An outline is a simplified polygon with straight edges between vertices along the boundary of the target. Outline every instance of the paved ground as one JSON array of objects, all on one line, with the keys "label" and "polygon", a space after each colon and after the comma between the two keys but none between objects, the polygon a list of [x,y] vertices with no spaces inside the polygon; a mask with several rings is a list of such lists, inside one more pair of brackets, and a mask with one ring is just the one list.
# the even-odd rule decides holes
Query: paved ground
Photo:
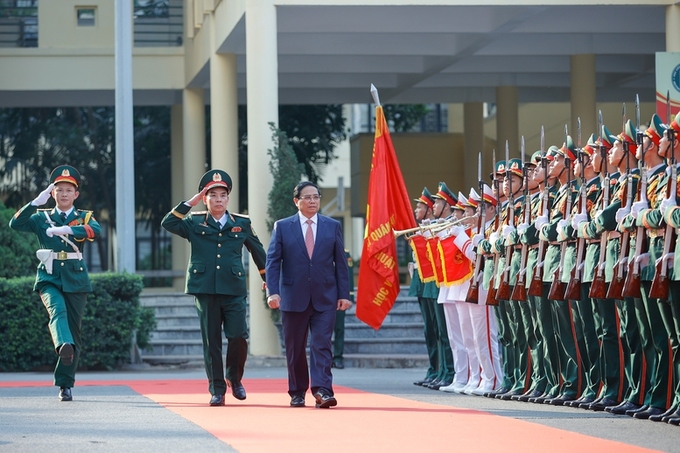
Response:
[{"label": "paved ground", "polygon": [[[118,372],[82,372],[77,379],[85,381],[115,381],[121,385],[75,387],[74,395],[77,404],[58,403],[55,387],[29,386],[33,383],[51,382],[51,373],[0,373],[0,452],[74,451],[168,451],[235,451],[194,424],[137,394],[125,385],[125,381],[205,379],[203,369],[179,369],[140,367],[134,370]],[[666,452],[680,452],[680,427],[577,409],[493,400],[486,398],[444,393],[415,386],[411,383],[424,375],[423,369],[382,369],[348,368],[334,371],[336,384],[367,391],[435,404],[480,410],[593,436]],[[285,367],[251,367],[246,368],[245,380],[259,378],[285,378]],[[23,387],[2,387],[3,383],[21,381]],[[206,392],[205,403],[210,398]],[[493,426],[488,431],[493,436]]]}]

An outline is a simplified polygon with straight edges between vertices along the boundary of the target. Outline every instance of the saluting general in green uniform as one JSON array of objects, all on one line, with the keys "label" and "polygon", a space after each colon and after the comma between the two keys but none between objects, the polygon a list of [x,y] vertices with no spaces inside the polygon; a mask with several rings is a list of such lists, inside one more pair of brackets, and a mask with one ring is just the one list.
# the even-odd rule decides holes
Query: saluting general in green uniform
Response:
[{"label": "saluting general in green uniform", "polygon": [[[264,281],[266,254],[247,216],[226,211],[233,182],[228,174],[221,170],[211,170],[204,174],[199,184],[199,192],[190,199],[177,205],[162,221],[162,226],[167,230],[188,240],[191,245],[191,257],[187,267],[186,293],[194,295],[201,328],[205,367],[211,395],[210,406],[224,406],[224,396],[229,385],[235,399],[244,400],[247,396],[241,381],[247,356],[247,344],[248,332],[246,320],[246,274],[243,264],[242,250],[244,245],[250,253]],[[223,368],[221,331],[223,326],[228,343],[226,358],[226,383]],[[208,212],[188,212],[202,200]]]},{"label": "saluting general in green uniform", "polygon": [[[54,384],[60,388],[59,397],[60,401],[71,401],[77,366],[82,348],[81,333],[81,323],[85,307],[87,293],[92,291],[86,265],[81,254],[85,240],[92,241],[100,235],[100,226],[89,211],[74,209],[74,202],[78,198],[81,178],[77,170],[71,166],[63,165],[54,169],[50,176],[50,185],[31,202],[19,210],[9,223],[10,228],[20,231],[35,233],[42,248],[36,252],[39,262],[34,290],[38,292],[49,314],[49,327],[55,350],[59,356],[54,373]],[[51,209],[37,209],[47,203],[51,196],[56,200],[56,207]]]}]

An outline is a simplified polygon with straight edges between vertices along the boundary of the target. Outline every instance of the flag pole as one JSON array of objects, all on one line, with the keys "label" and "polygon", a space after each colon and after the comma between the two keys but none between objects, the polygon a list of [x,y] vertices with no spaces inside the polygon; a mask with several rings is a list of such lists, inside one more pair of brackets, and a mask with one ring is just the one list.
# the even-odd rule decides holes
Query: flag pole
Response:
[{"label": "flag pole", "polygon": [[381,104],[380,102],[377,88],[372,84],[371,85],[370,91],[376,105],[381,106]]}]

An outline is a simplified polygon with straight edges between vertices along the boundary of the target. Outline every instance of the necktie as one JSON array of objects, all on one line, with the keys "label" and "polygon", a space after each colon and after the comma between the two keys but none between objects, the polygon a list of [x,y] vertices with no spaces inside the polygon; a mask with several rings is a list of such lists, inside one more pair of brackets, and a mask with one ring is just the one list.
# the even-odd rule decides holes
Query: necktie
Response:
[{"label": "necktie", "polygon": [[64,223],[66,219],[66,217],[67,217],[65,212],[61,212],[60,215],[60,216],[62,223]]},{"label": "necktie", "polygon": [[305,244],[310,258],[312,257],[314,246],[314,238],[312,228],[313,221],[309,218],[306,222],[308,226],[307,229],[305,236]]}]

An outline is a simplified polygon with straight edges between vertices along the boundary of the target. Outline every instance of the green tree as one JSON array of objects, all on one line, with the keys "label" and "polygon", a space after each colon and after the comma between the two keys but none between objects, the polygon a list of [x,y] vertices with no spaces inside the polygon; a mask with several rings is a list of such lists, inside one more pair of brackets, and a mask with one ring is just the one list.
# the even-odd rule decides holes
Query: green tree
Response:
[{"label": "green tree", "polygon": [[409,132],[428,114],[428,107],[424,104],[389,104],[383,106],[383,109],[385,116],[387,122],[393,132]]},{"label": "green tree", "polygon": [[0,278],[8,278],[35,275],[38,262],[34,252],[39,248],[37,237],[33,234],[27,234],[13,230],[8,227],[9,222],[16,210],[6,208],[0,201],[0,245],[0,262],[3,264],[0,267]]},{"label": "green tree", "polygon": [[274,148],[267,151],[270,158],[269,169],[273,177],[273,184],[268,196],[268,208],[267,213],[268,215],[267,226],[270,233],[273,229],[274,223],[278,220],[292,215],[298,211],[292,200],[294,187],[301,181],[301,177],[305,167],[297,161],[296,155],[288,139],[286,133],[276,128],[273,123],[269,123],[273,136]]}]

